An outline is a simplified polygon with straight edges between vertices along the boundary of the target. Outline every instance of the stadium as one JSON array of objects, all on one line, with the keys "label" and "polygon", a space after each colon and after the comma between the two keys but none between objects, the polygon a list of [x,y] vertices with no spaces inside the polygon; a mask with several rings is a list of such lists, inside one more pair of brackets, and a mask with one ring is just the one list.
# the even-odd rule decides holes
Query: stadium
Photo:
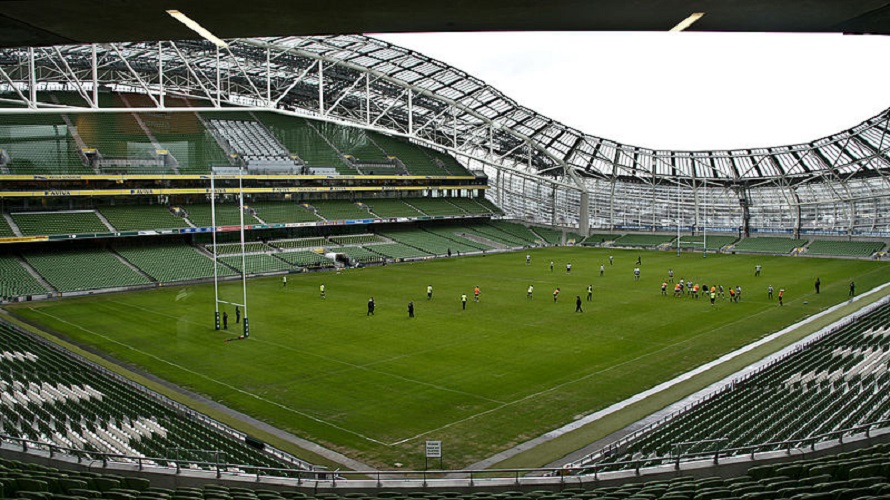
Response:
[{"label": "stadium", "polygon": [[[88,9],[73,11],[65,36],[46,36],[54,29],[34,18],[0,37],[0,298],[0,371],[0,496],[11,498],[275,499],[280,498],[881,498],[890,493],[887,384],[890,270],[884,262],[889,235],[890,109],[830,136],[805,143],[740,150],[689,151],[648,149],[581,132],[531,110],[461,69],[384,41],[349,32],[435,28],[440,10],[422,5],[416,15],[327,29],[342,34],[270,36],[299,15],[215,26],[219,44],[170,27],[167,40],[146,33],[162,24],[153,13],[126,33],[82,27]],[[882,32],[879,13],[857,7],[774,26],[718,15],[701,29]],[[565,16],[528,21],[527,7],[517,6],[514,17],[483,16],[471,27],[475,9],[455,7],[456,29],[573,27]],[[670,28],[638,22],[620,27],[658,30]],[[584,29],[615,29],[591,20]]]}]

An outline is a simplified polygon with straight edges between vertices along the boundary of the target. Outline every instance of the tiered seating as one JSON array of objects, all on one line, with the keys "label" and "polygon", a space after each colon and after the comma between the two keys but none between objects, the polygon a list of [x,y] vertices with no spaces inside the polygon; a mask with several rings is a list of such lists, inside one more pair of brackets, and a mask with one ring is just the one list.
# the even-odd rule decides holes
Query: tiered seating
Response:
[{"label": "tiered seating", "polygon": [[[461,211],[453,214],[456,215],[461,215],[465,214],[474,215],[485,215],[500,214],[500,211],[492,211],[493,207],[494,206],[482,199],[459,197],[454,197],[446,199],[448,203],[458,208]],[[430,215],[437,215],[435,214],[430,214],[422,207],[418,206],[421,210]],[[440,200],[437,198],[433,198],[433,200]],[[427,200],[428,198],[423,199]]]},{"label": "tiered seating", "polygon": [[289,251],[276,254],[277,257],[297,267],[307,267],[311,268],[322,267],[329,267],[334,265],[333,261],[321,254],[315,252],[304,250],[297,250],[293,251]]},{"label": "tiered seating", "polygon": [[734,245],[733,250],[741,252],[780,254],[787,254],[796,248],[802,247],[807,244],[807,240],[803,239],[795,239],[776,237],[756,237],[754,238],[747,238],[743,239]]},{"label": "tiered seating", "polygon": [[[709,235],[705,236],[699,235],[697,236],[681,236],[680,241],[680,247],[685,249],[702,250],[706,237],[707,250],[712,251],[716,251],[735,242],[737,238],[733,236]],[[676,245],[675,241],[672,245]]]},{"label": "tiered seating", "polygon": [[365,264],[378,262],[382,262],[386,257],[367,248],[359,246],[344,246],[336,249],[337,253],[341,253],[346,255],[353,260]]},{"label": "tiered seating", "polygon": [[267,243],[271,246],[286,251],[292,249],[311,249],[322,248],[329,246],[329,242],[323,237],[312,237],[308,238],[289,239],[279,240],[272,240]]},{"label": "tiered seating", "polygon": [[24,257],[33,268],[56,289],[62,292],[69,292],[150,284],[149,280],[124,264],[110,252],[102,250],[92,250],[87,249],[76,251],[35,253],[25,254]]},{"label": "tiered seating", "polygon": [[[216,215],[216,222],[217,226],[235,226],[240,225],[239,205],[230,203],[215,203]],[[184,205],[183,208],[187,211],[189,220],[197,227],[212,227],[212,213],[211,206],[208,202],[207,204],[200,204]],[[244,213],[244,225],[250,225],[257,224],[260,222],[249,213]]]},{"label": "tiered seating", "polygon": [[[210,172],[210,166],[221,165],[229,165],[229,160],[225,152],[219,145],[195,113],[183,113],[154,112],[139,114],[144,124],[161,146],[175,158],[179,173],[186,174],[198,174]],[[168,107],[184,106],[186,101],[167,97],[164,104]],[[142,96],[132,94],[127,97],[132,102]]]},{"label": "tiered seating", "polygon": [[465,227],[465,232],[477,235],[482,238],[498,243],[507,247],[521,247],[535,245],[538,243],[538,237],[525,227],[518,224],[506,223],[501,221],[497,221],[490,224],[483,224]]},{"label": "tiered seating", "polygon": [[807,248],[807,255],[841,256],[852,257],[867,257],[882,250],[885,246],[883,242],[869,241],[849,241],[827,240],[814,240]]},{"label": "tiered seating", "polygon": [[424,230],[410,229],[389,231],[384,235],[393,240],[409,246],[421,249],[430,254],[442,256],[447,255],[449,248],[453,254],[462,253],[473,253],[493,248],[492,247],[468,240],[456,235],[460,228],[448,227],[446,228],[432,228]]},{"label": "tiered seating", "polygon": [[388,163],[387,154],[370,139],[370,133],[363,129],[350,127],[332,123],[315,121],[311,124],[342,154],[351,156],[360,162]]},{"label": "tiered seating", "polygon": [[[405,202],[416,208],[426,215],[431,216],[458,216],[465,215],[469,212],[460,207],[453,202],[455,200],[470,200],[467,198],[406,198]],[[484,209],[480,205],[473,203],[476,208],[478,214]],[[472,209],[471,202],[466,204],[468,208]]]},{"label": "tiered seating", "polygon": [[[242,251],[242,247],[240,243],[218,243],[216,246],[216,255],[229,255],[236,254],[240,255]],[[244,253],[257,253],[266,252],[270,250],[268,246],[261,242],[245,242],[244,247]],[[213,243],[204,245],[205,249],[210,253],[214,253]]]},{"label": "tiered seating", "polygon": [[46,294],[48,290],[24,268],[17,258],[5,255],[0,257],[0,297],[6,299],[30,295]]},{"label": "tiered seating", "polygon": [[58,211],[54,212],[26,212],[12,213],[11,217],[23,235],[27,236],[68,234],[81,234],[106,233],[111,231],[97,216],[93,210],[87,211],[65,212]]},{"label": "tiered seating", "polygon": [[440,160],[438,161],[428,154],[426,149],[422,147],[401,139],[376,133],[371,134],[372,140],[390,156],[398,158],[406,167],[410,175],[425,176],[466,175],[465,169],[456,169],[458,173],[452,174],[446,164]]},{"label": "tiered seating", "polygon": [[613,241],[622,235],[618,235],[599,233],[600,234],[595,233],[587,236],[581,243],[584,245],[596,246],[604,243]]},{"label": "tiered seating", "polygon": [[[39,339],[3,323],[0,327],[0,351],[4,360],[0,365],[0,400],[0,423],[4,434],[69,448],[82,455],[100,452],[127,455],[131,457],[170,458],[161,463],[147,459],[148,464],[166,465],[175,461],[186,467],[198,458],[189,458],[184,455],[167,457],[171,450],[217,450],[231,463],[258,466],[284,467],[301,465],[296,461],[286,463],[247,445],[244,440],[233,433],[225,433],[222,426],[211,426],[190,416],[172,403],[141,388],[124,382],[58,348],[52,347]],[[95,480],[86,482],[101,490],[121,486],[124,482],[101,485]],[[4,489],[10,485],[4,472],[0,466],[0,482]],[[209,462],[213,459],[206,454],[201,460]],[[147,486],[145,480],[132,483]],[[111,458],[118,461],[130,461],[125,458]],[[89,489],[78,482],[78,488]]]},{"label": "tiered seating", "polygon": [[[117,248],[116,251],[128,261],[157,281],[163,283],[209,278],[214,276],[213,261],[189,245],[175,245],[128,247]],[[236,274],[233,270],[224,265],[219,265],[217,271],[220,276],[226,276]]]},{"label": "tiered seating", "polygon": [[381,218],[400,217],[417,217],[425,215],[407,203],[411,199],[372,199],[370,200],[364,200],[363,204],[369,208],[371,213]]},{"label": "tiered seating", "polygon": [[317,210],[316,214],[321,217],[328,220],[370,219],[375,217],[367,211],[361,208],[356,204],[347,200],[317,200],[311,202],[312,206]]},{"label": "tiered seating", "polygon": [[[447,254],[449,248],[455,253],[465,253],[489,250],[495,247],[461,236],[468,233],[466,226],[445,226],[443,227],[434,227],[424,228],[423,231],[441,238],[438,242],[440,246],[445,245],[442,253],[435,252],[440,255]],[[425,250],[430,250],[425,246],[419,246]],[[425,234],[420,236],[427,238]]]},{"label": "tiered seating", "polygon": [[113,227],[120,231],[180,228],[189,227],[186,221],[181,217],[173,215],[166,206],[158,205],[125,205],[121,206],[106,206],[99,208],[99,212],[104,216]]},{"label": "tiered seating", "polygon": [[637,247],[652,248],[672,241],[675,237],[668,235],[646,234],[625,234],[614,241],[615,246]]},{"label": "tiered seating", "polygon": [[261,201],[251,203],[249,207],[255,209],[258,218],[268,224],[285,223],[310,222],[316,222],[322,220],[300,202],[287,202]]},{"label": "tiered seating", "polygon": [[368,247],[369,249],[378,254],[395,259],[408,259],[431,256],[431,254],[413,247],[399,243],[386,243],[384,244],[379,244]]},{"label": "tiered seating", "polygon": [[504,214],[503,210],[496,206],[490,201],[484,198],[473,198],[473,201],[479,205],[490,214],[500,215]]},{"label": "tiered seating", "polygon": [[[264,254],[255,254],[253,255],[245,255],[244,260],[247,274],[257,274],[295,270],[293,265],[272,255]],[[241,256],[226,256],[219,259],[234,269],[239,273],[241,272]]]},{"label": "tiered seating", "polygon": [[172,166],[168,165],[164,157],[158,153],[158,149],[136,119],[133,113],[79,113],[68,115],[75,124],[79,135],[86,147],[96,149],[98,154],[94,162],[100,173],[168,174],[174,173]]},{"label": "tiered seating", "polygon": [[[272,133],[291,153],[296,154],[310,169],[333,169],[337,173],[348,175],[354,175],[358,173],[324,137],[305,118],[283,116],[273,113],[256,113],[257,116]],[[324,125],[324,130],[336,131],[338,126],[316,122],[320,125]]]},{"label": "tiered seating", "polygon": [[16,236],[10,225],[8,223],[5,217],[0,216],[0,238],[5,237],[12,237]]},{"label": "tiered seating", "polygon": [[248,169],[264,168],[268,167],[277,168],[289,168],[294,171],[295,164],[289,153],[261,124],[251,120],[233,120],[211,119],[210,125],[228,146],[230,153],[238,155],[247,163]]},{"label": "tiered seating", "polygon": [[6,114],[0,126],[0,150],[4,150],[10,160],[5,169],[11,174],[27,175],[66,174],[70,175],[95,173],[92,168],[84,164],[78,152],[78,148],[74,137],[60,114],[25,114]]},{"label": "tiered seating", "polygon": [[711,444],[704,441],[722,439],[721,450],[784,441],[801,440],[867,423],[882,421],[890,417],[890,394],[874,389],[890,382],[887,363],[890,358],[890,305],[884,305],[867,315],[796,351],[740,381],[728,385],[682,412],[654,424],[650,429],[621,448],[621,453],[613,453],[598,463],[608,463],[669,456],[675,443],[700,443],[689,448],[687,452],[707,451]]},{"label": "tiered seating", "polygon": [[467,176],[472,174],[453,157],[445,153],[442,153],[432,149],[425,149],[425,151],[433,160],[437,164],[445,171],[446,175],[457,176]]},{"label": "tiered seating", "polygon": [[521,240],[527,244],[536,244],[540,239],[536,234],[523,224],[515,223],[502,220],[498,220],[489,222],[485,225],[493,227],[503,232]]},{"label": "tiered seating", "polygon": [[375,234],[366,234],[333,236],[328,239],[333,242],[340,245],[358,245],[378,243],[386,243],[387,240]]},{"label": "tiered seating", "polygon": [[[536,226],[530,229],[535,233],[541,237],[548,245],[561,245],[563,242],[563,232],[549,227]],[[568,231],[565,235],[565,240],[566,244],[575,243],[580,243],[584,238],[576,233]]]}]

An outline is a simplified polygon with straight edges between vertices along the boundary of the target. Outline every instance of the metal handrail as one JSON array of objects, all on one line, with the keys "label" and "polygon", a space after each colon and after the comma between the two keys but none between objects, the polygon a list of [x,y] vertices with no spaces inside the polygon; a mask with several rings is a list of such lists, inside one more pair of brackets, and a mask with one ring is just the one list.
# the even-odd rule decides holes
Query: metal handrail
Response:
[{"label": "metal handrail", "polygon": [[373,470],[341,471],[289,469],[217,462],[179,461],[170,458],[138,457],[81,450],[0,434],[0,442],[17,443],[23,453],[32,450],[45,450],[51,459],[56,455],[66,455],[76,458],[78,463],[100,461],[105,468],[111,462],[135,465],[139,471],[172,470],[178,475],[184,468],[190,470],[195,466],[220,478],[249,478],[256,482],[273,479],[277,481],[287,480],[294,481],[298,486],[309,483],[315,486],[335,486],[359,480],[375,481],[378,488],[384,486],[384,482],[416,483],[425,487],[441,482],[453,486],[454,481],[464,481],[468,486],[504,484],[519,485],[529,483],[563,484],[567,482],[577,482],[588,476],[597,481],[602,473],[633,470],[637,476],[644,469],[672,465],[676,470],[683,463],[705,460],[711,460],[715,466],[723,459],[749,455],[752,461],[756,461],[756,453],[783,451],[790,455],[794,450],[815,449],[816,444],[837,439],[841,445],[845,438],[862,434],[868,439],[876,429],[890,429],[890,420],[882,420],[805,438],[764,443],[742,447],[728,448],[705,452],[682,453],[671,456],[650,457],[626,461],[599,463],[582,467],[555,467],[470,470],[466,469],[454,470],[437,469],[423,470]]}]

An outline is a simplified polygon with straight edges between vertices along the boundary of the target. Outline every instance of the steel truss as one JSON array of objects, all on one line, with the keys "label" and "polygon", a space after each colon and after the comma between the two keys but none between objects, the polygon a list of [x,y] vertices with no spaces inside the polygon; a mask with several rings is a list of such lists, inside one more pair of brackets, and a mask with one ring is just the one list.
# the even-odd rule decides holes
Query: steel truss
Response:
[{"label": "steel truss", "polygon": [[[0,108],[0,113],[65,108],[85,112],[104,112],[99,91],[133,92],[147,96],[127,110],[193,111],[234,105],[274,110],[378,130],[452,153],[470,167],[487,172],[492,185],[489,195],[510,214],[532,222],[570,226],[586,232],[589,228],[667,230],[679,226],[693,230],[805,232],[852,235],[890,235],[890,154],[890,109],[848,130],[806,144],[728,151],[663,151],[627,145],[583,133],[523,107],[485,83],[454,67],[368,36],[332,36],[236,39],[224,50],[204,41],[173,41],[8,49],[0,50],[0,97],[19,107]],[[75,91],[80,102],[54,102],[53,91]],[[204,106],[184,109],[173,105],[172,99],[185,97]]]}]

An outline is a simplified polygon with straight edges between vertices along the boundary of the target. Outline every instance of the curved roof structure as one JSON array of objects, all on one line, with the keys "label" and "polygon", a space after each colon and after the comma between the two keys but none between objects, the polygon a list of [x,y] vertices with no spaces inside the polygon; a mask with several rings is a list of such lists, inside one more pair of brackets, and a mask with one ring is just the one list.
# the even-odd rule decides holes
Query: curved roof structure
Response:
[{"label": "curved roof structure", "polygon": [[747,0],[743,2],[680,0],[641,3],[622,0],[550,0],[546,2],[518,2],[514,0],[485,0],[470,2],[445,2],[421,0],[390,0],[375,2],[359,0],[304,1],[254,0],[250,2],[231,0],[185,0],[152,2],[87,0],[6,0],[0,3],[0,47],[37,46],[97,42],[114,42],[197,38],[196,34],[167,15],[165,9],[179,9],[216,35],[225,38],[261,36],[450,31],[550,31],[563,30],[586,31],[666,31],[696,11],[706,15],[688,29],[706,31],[878,33],[890,34],[890,8],[886,0]]},{"label": "curved roof structure", "polygon": [[577,183],[581,177],[651,180],[656,178],[677,180],[704,179],[714,183],[737,184],[771,179],[789,183],[823,177],[839,180],[854,176],[884,175],[890,165],[889,109],[852,128],[806,144],[723,151],[665,151],[623,144],[573,129],[525,107],[480,80],[446,64],[377,39],[356,35],[243,39],[231,41],[228,48],[220,50],[206,41],[150,42],[1,50],[0,55],[0,89],[32,109],[56,105],[41,101],[41,92],[54,89],[77,90],[84,97],[83,108],[98,109],[97,90],[106,87],[143,92],[151,97],[154,107],[164,107],[163,95],[184,95],[205,100],[209,107],[236,105],[284,109],[402,135],[500,167],[530,174],[562,178],[568,174]]}]

